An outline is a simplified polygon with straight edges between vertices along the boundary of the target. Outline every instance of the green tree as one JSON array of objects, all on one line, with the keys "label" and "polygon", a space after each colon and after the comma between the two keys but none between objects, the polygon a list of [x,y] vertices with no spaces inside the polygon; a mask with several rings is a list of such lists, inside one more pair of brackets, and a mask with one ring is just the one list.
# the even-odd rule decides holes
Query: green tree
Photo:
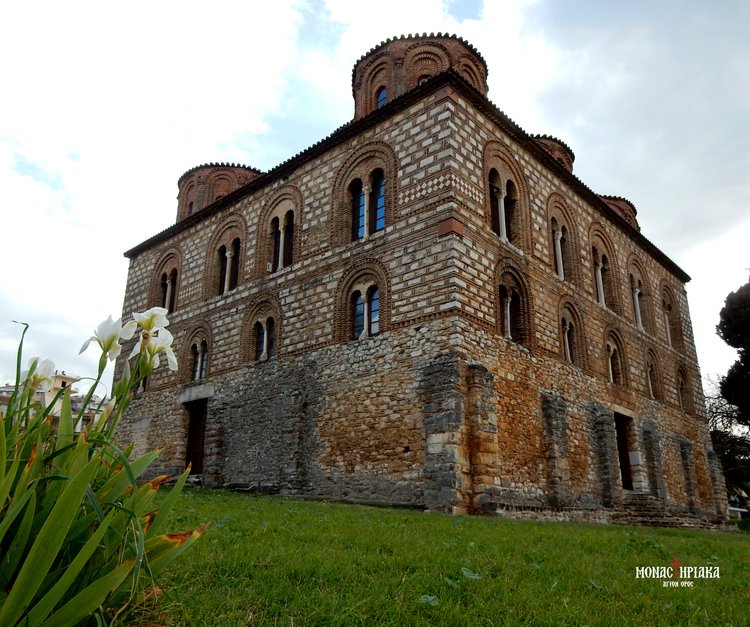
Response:
[{"label": "green tree", "polygon": [[750,426],[750,281],[736,291],[729,294],[720,313],[720,321],[717,327],[717,333],[727,344],[738,350],[738,360],[733,364],[728,372],[720,381],[720,390],[723,397],[728,403],[735,406],[738,410],[734,421],[746,426]]}]

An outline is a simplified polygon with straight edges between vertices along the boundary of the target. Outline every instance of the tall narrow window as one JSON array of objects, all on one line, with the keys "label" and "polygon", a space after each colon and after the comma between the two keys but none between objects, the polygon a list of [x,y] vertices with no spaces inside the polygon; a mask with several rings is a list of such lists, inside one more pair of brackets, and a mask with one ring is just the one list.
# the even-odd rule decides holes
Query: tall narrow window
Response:
[{"label": "tall narrow window", "polygon": [[570,316],[565,312],[561,319],[563,350],[563,356],[566,362],[576,365],[579,365],[576,333],[575,326]]},{"label": "tall narrow window", "polygon": [[227,265],[227,247],[223,245],[219,247],[217,253],[218,257],[219,277],[218,294],[223,295],[227,286],[228,270]]},{"label": "tall narrow window", "polygon": [[258,361],[264,357],[265,345],[265,331],[264,327],[260,321],[257,321],[254,326],[255,346],[255,360]]},{"label": "tall narrow window", "polygon": [[271,221],[271,233],[273,246],[272,265],[272,273],[278,270],[281,260],[281,235],[280,222],[278,217],[274,217]]},{"label": "tall narrow window", "polygon": [[286,267],[292,265],[293,261],[294,239],[294,212],[290,210],[286,213],[284,220],[284,239],[283,262],[283,266]]},{"label": "tall narrow window", "polygon": [[505,235],[509,242],[518,245],[520,237],[517,210],[517,192],[515,184],[509,180],[506,184],[506,192],[504,196],[504,216],[505,222],[504,229]]},{"label": "tall narrow window", "polygon": [[667,289],[664,289],[662,293],[662,314],[664,321],[667,340],[669,346],[676,349],[680,349],[682,336],[681,327],[680,316],[671,295]]},{"label": "tall narrow window", "polygon": [[161,277],[161,287],[162,293],[161,306],[167,309],[168,313],[173,313],[175,306],[175,297],[177,285],[177,270],[173,269],[170,273],[163,273]]},{"label": "tall narrow window", "polygon": [[677,371],[676,380],[676,388],[678,405],[684,412],[690,412],[692,409],[691,397],[685,372],[681,368]]},{"label": "tall narrow window", "polygon": [[235,238],[232,242],[231,247],[231,254],[228,260],[229,272],[228,290],[236,288],[238,284],[239,274],[240,248],[240,242],[239,238]]},{"label": "tall narrow window", "polygon": [[613,278],[608,256],[603,254],[601,260],[601,276],[604,295],[604,302],[607,308],[611,310],[615,310],[614,291]]},{"label": "tall narrow window", "polygon": [[276,333],[275,322],[273,318],[269,317],[266,321],[266,328],[267,346],[266,353],[269,358],[276,356]]},{"label": "tall narrow window", "polygon": [[379,291],[377,286],[371,286],[368,290],[367,299],[368,321],[368,335],[376,335],[379,331],[380,304],[379,297]]},{"label": "tall narrow window", "polygon": [[632,419],[620,414],[615,413],[615,426],[618,457],[622,483],[622,488],[626,490],[633,490],[633,485],[630,460],[630,442],[632,426]]},{"label": "tall narrow window", "polygon": [[388,95],[387,90],[385,86],[381,86],[376,92],[376,105],[378,109],[384,106],[388,103]]},{"label": "tall narrow window", "polygon": [[363,238],[365,234],[365,195],[361,179],[357,179],[351,183],[349,189],[351,198],[352,216],[352,240]]},{"label": "tall narrow window", "polygon": [[651,399],[658,399],[661,397],[658,378],[655,364],[651,358],[647,359],[647,390]]},{"label": "tall narrow window", "polygon": [[369,208],[369,232],[372,233],[381,230],[385,227],[385,180],[383,170],[378,169],[373,172]]},{"label": "tall narrow window", "polygon": [[200,373],[199,378],[204,380],[206,376],[208,357],[208,345],[206,340],[203,340],[201,344]]},{"label": "tall narrow window", "polygon": [[502,238],[506,238],[506,233],[505,228],[506,224],[505,215],[505,208],[503,199],[504,191],[502,188],[502,182],[496,169],[491,169],[489,177],[490,203],[491,217],[491,230]]},{"label": "tall narrow window", "polygon": [[360,291],[355,291],[351,297],[352,323],[352,339],[357,339],[362,335],[364,328],[365,305],[362,295]]},{"label": "tall narrow window", "polygon": [[608,341],[606,347],[609,382],[619,385],[623,383],[623,374],[621,357],[619,349],[617,345],[614,341]]},{"label": "tall narrow window", "polygon": [[551,226],[554,266],[556,276],[562,280],[571,281],[573,276],[572,267],[571,245],[569,239],[568,228],[564,225],[560,225],[554,216],[551,220]]},{"label": "tall narrow window", "polygon": [[193,381],[198,380],[200,373],[200,357],[197,343],[191,346],[191,360],[192,364],[191,369],[192,376],[191,377]]},{"label": "tall narrow window", "polygon": [[632,303],[634,319],[636,326],[639,330],[644,330],[645,326],[644,322],[646,318],[645,313],[644,291],[642,281],[631,273],[630,278]]},{"label": "tall narrow window", "polygon": [[506,338],[518,343],[524,343],[525,337],[521,296],[516,288],[501,284],[499,289],[501,313],[500,318],[501,333]]}]

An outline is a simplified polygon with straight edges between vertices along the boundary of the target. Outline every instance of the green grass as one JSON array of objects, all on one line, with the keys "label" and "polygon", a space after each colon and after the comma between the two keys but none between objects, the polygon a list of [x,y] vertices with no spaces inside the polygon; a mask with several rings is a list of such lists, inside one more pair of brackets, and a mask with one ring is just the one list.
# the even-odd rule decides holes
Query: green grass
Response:
[{"label": "green grass", "polygon": [[[253,496],[194,489],[185,491],[171,516],[169,527],[189,529],[210,520],[209,530],[160,580],[163,592],[149,606],[127,617],[131,624],[216,625],[276,624],[281,625],[619,625],[748,624],[747,594],[750,534],[519,521],[480,517],[458,517],[410,511]],[[634,579],[636,566],[665,566],[676,557],[689,566],[719,565],[721,579],[695,580],[693,588],[664,588],[661,580]]]}]

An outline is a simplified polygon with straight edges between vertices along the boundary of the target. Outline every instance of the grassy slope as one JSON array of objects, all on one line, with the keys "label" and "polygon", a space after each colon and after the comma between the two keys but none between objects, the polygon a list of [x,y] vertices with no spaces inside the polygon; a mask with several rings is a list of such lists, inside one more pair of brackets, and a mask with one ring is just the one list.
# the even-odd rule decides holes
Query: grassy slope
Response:
[{"label": "grassy slope", "polygon": [[[173,515],[170,528],[190,528],[208,520],[212,523],[204,538],[189,550],[160,581],[164,591],[147,615],[130,615],[133,625],[149,621],[172,625],[310,624],[315,625],[388,624],[408,625],[589,624],[746,624],[750,534],[517,521],[474,517],[453,517],[414,511],[381,509],[187,489]],[[718,565],[722,571],[720,580],[695,580],[694,588],[663,588],[661,580],[635,580],[636,566],[666,566],[675,556],[689,566]]]}]

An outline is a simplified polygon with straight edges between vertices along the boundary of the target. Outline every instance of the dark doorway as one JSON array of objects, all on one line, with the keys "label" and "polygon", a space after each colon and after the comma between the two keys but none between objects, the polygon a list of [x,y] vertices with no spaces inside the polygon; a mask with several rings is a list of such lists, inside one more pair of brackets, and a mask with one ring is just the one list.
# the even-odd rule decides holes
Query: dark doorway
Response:
[{"label": "dark doorway", "polygon": [[186,451],[186,466],[191,463],[191,475],[198,475],[203,473],[203,465],[207,408],[207,399],[201,399],[184,404],[188,414],[187,442]]},{"label": "dark doorway", "polygon": [[633,487],[629,453],[629,444],[631,425],[631,419],[626,416],[614,413],[615,421],[618,456],[623,489],[632,491]]}]

